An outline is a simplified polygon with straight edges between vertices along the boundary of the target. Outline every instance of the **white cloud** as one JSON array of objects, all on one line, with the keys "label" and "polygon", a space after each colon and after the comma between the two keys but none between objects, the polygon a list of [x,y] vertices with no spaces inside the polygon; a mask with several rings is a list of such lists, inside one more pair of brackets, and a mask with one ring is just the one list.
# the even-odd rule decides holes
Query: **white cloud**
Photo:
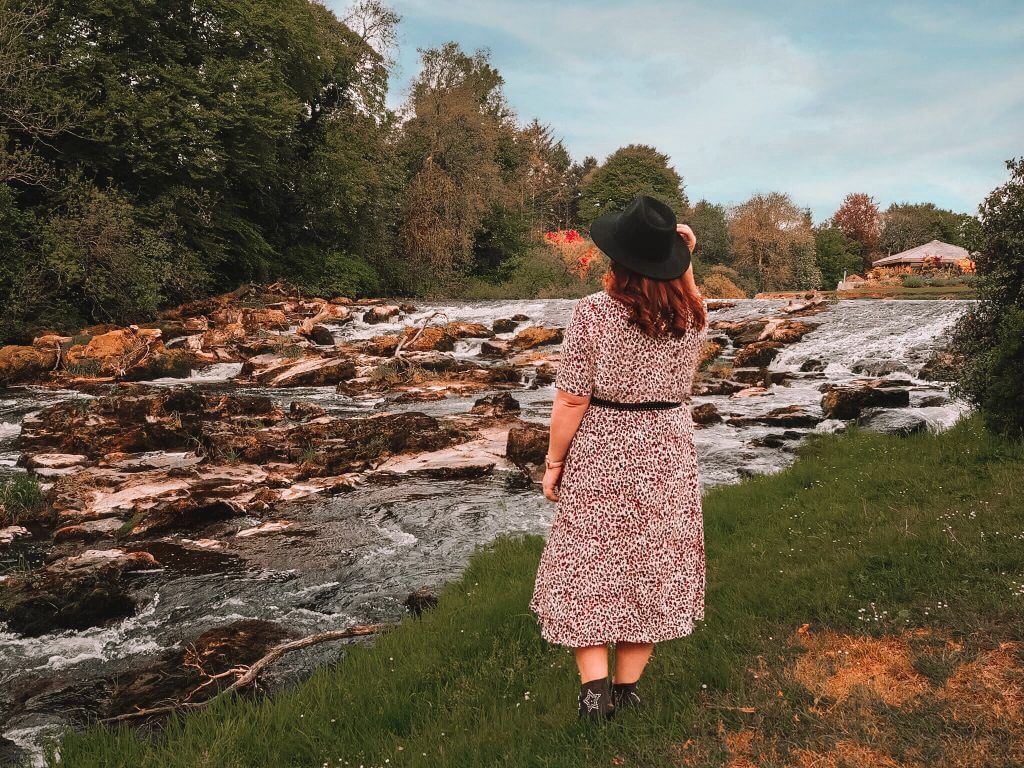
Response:
[{"label": "white cloud", "polygon": [[[577,157],[592,153],[600,158],[625,143],[651,143],[668,153],[686,179],[689,196],[736,203],[755,191],[778,189],[813,208],[819,218],[830,213],[848,191],[868,191],[885,203],[910,197],[970,209],[1005,175],[1001,160],[1024,151],[1019,123],[1024,119],[1024,44],[1024,14],[1017,9],[982,16],[975,6],[950,6],[935,13],[927,3],[862,7],[856,23],[829,17],[831,4],[790,4],[788,16],[774,5],[682,2],[563,2],[471,0],[399,0],[396,7],[407,19],[403,36],[429,46],[454,38],[468,48],[491,46],[494,62],[505,77],[508,98],[524,117],[550,123]],[[431,33],[423,38],[416,29],[428,20]]]}]

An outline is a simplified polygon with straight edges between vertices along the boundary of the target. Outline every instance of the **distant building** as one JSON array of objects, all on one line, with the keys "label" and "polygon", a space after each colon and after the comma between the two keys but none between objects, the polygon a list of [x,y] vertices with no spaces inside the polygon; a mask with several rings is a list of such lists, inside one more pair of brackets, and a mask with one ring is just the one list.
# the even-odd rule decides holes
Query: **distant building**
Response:
[{"label": "distant building", "polygon": [[848,276],[837,284],[837,291],[852,290],[861,287],[867,282],[864,278],[856,274]]},{"label": "distant building", "polygon": [[937,259],[942,266],[953,266],[965,260],[971,260],[971,255],[967,250],[958,246],[936,240],[932,240],[928,243],[905,251],[882,258],[873,262],[872,267],[889,267],[908,266],[912,268],[920,268],[926,259]]}]

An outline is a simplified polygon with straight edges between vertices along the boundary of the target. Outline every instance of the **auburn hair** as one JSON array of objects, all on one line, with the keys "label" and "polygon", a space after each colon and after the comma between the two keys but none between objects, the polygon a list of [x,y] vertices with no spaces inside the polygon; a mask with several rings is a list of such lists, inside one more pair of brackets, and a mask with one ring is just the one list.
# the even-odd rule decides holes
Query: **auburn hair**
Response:
[{"label": "auburn hair", "polygon": [[707,312],[701,296],[691,287],[692,283],[683,276],[670,280],[656,280],[637,273],[613,261],[603,280],[605,291],[628,307],[630,314],[630,322],[639,327],[642,332],[651,337],[671,336],[681,339],[689,329],[701,329],[707,322]]}]

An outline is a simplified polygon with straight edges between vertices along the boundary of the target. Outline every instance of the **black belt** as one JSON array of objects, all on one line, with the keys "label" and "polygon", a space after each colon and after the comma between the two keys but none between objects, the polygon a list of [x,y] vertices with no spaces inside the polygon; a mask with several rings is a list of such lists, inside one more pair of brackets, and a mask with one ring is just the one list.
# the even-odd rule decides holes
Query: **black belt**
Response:
[{"label": "black belt", "polygon": [[662,401],[622,402],[614,401],[592,396],[590,400],[590,405],[610,408],[619,410],[634,411],[657,410],[667,410],[677,408],[681,406],[682,402]]}]

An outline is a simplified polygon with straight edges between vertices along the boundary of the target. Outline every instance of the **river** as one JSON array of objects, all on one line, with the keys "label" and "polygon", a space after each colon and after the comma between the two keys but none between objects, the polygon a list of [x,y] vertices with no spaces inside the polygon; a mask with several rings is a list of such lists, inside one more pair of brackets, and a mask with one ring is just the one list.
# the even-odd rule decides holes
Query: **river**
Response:
[{"label": "river", "polygon": [[[300,524],[301,534],[253,542],[241,555],[210,552],[208,557],[185,556],[170,538],[161,556],[162,570],[137,576],[138,614],[111,626],[26,639],[0,628],[0,710],[0,724],[7,739],[36,751],[40,740],[83,718],[108,681],[140,661],[180,645],[206,629],[240,618],[268,619],[307,633],[369,621],[392,621],[404,614],[403,599],[418,587],[436,588],[457,576],[475,549],[502,534],[544,534],[553,510],[535,489],[515,488],[500,470],[479,479],[442,481],[411,478],[367,483],[349,493],[295,503],[281,514]],[[820,414],[821,386],[879,374],[911,380],[911,408],[937,430],[950,426],[965,410],[955,401],[920,407],[921,400],[937,403],[949,392],[943,384],[916,379],[916,374],[968,303],[962,301],[840,301],[811,319],[821,326],[781,352],[770,367],[794,376],[761,397],[695,396],[694,404],[713,402],[723,414],[756,415],[794,403]],[[774,426],[731,426],[722,422],[695,433],[704,488],[782,469],[792,461],[795,440],[765,444],[760,438],[783,431]],[[572,300],[530,300],[514,302],[457,302],[421,305],[400,323],[367,325],[358,320],[332,329],[338,339],[369,338],[442,311],[449,319],[487,323],[521,312],[534,324],[564,326],[572,310]],[[336,393],[334,387],[281,390],[242,389],[231,382],[241,366],[223,363],[195,373],[190,381],[195,387],[260,392],[284,403],[308,399],[335,413],[365,414],[379,407],[380,400],[356,400]],[[16,471],[18,426],[26,414],[80,393],[29,388],[0,392],[0,474]],[[267,680],[271,687],[299,679],[313,666],[334,660],[344,648],[322,646],[289,659]],[[514,391],[525,419],[542,422],[548,417],[553,389],[548,386]],[[715,320],[739,320],[775,313],[785,302],[746,300],[714,313]],[[0,576],[39,560],[43,551],[38,545],[22,544],[0,551]],[[451,398],[389,407],[438,415],[467,411],[472,398]],[[454,354],[476,356],[480,340],[462,340]],[[811,376],[799,371],[809,360],[819,360],[824,372]],[[826,421],[799,434],[841,428],[842,423]],[[183,383],[165,380],[152,383],[152,387]],[[63,681],[54,695],[53,679]]]}]

